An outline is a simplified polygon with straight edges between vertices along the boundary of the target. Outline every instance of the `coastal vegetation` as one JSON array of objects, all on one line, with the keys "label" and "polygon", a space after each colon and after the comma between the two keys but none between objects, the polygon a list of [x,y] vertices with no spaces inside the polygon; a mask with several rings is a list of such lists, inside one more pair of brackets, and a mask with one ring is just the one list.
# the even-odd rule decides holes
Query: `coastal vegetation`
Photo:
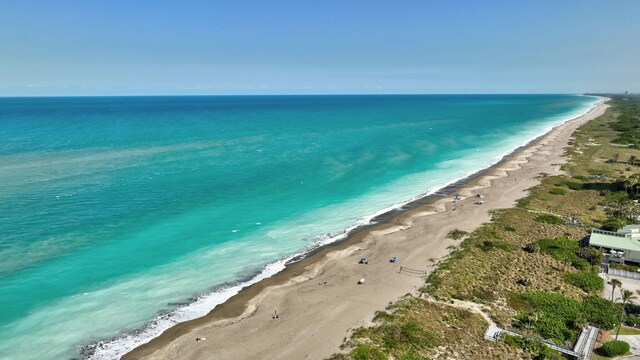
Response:
[{"label": "coastal vegetation", "polygon": [[571,272],[565,273],[563,277],[566,282],[580,288],[586,292],[593,293],[600,291],[604,289],[604,284],[603,279],[599,277],[597,273],[590,271],[581,271],[579,272]]},{"label": "coastal vegetation", "polygon": [[525,338],[518,336],[514,336],[506,334],[503,337],[502,341],[506,344],[515,349],[521,350],[525,353],[532,354],[534,358],[543,359],[565,359],[560,353],[549,348],[545,344],[538,340],[530,338]]},{"label": "coastal vegetation", "polygon": [[448,233],[448,238],[450,238],[454,240],[459,240],[465,237],[468,233],[465,231],[457,229],[454,229]]},{"label": "coastal vegetation", "polygon": [[[371,327],[364,327],[354,330],[351,337],[345,341],[342,347],[351,351],[347,354],[336,354],[329,359],[334,360],[344,360],[348,359],[361,360],[387,360],[391,354],[396,359],[410,360],[432,358],[439,347],[444,345],[448,354],[456,354],[460,357],[469,357],[477,351],[467,347],[468,344],[481,344],[482,338],[477,335],[483,333],[487,323],[478,315],[465,310],[441,304],[436,304],[415,296],[408,295],[381,311],[377,312],[374,321],[379,325]],[[480,350],[477,354],[483,358],[491,358],[491,351]],[[507,345],[501,344],[502,351],[506,353],[508,349]],[[460,343],[450,344],[453,338],[460,339]]]},{"label": "coastal vegetation", "polygon": [[[333,359],[416,359],[451,357],[452,351],[461,354],[472,351],[496,359],[553,359],[561,356],[533,338],[537,337],[572,347],[582,327],[591,324],[603,330],[622,329],[621,322],[633,325],[640,323],[636,316],[624,314],[633,298],[629,293],[623,304],[598,296],[604,289],[604,280],[597,275],[602,254],[598,249],[581,246],[592,227],[615,230],[627,224],[638,222],[640,210],[633,200],[640,197],[640,160],[640,98],[613,97],[611,108],[602,116],[584,125],[576,132],[567,152],[570,161],[561,167],[566,174],[555,176],[541,174],[541,183],[530,190],[530,195],[518,201],[516,208],[493,211],[492,220],[466,236],[460,245],[430,274],[421,290],[422,297],[410,297],[390,306],[384,316],[376,316],[376,326],[356,329],[344,345],[351,352],[335,355]],[[496,343],[482,339],[487,324],[471,312],[428,302],[431,297],[445,302],[454,299],[482,304],[498,326],[522,333],[525,337],[504,336]],[[616,356],[630,351],[627,343],[612,341],[601,346],[597,353],[604,356]],[[412,343],[420,338],[420,346]]]},{"label": "coastal vegetation", "polygon": [[617,340],[613,340],[606,343],[601,347],[599,352],[603,355],[609,357],[613,357],[626,354],[630,350],[630,346],[627,342]]}]

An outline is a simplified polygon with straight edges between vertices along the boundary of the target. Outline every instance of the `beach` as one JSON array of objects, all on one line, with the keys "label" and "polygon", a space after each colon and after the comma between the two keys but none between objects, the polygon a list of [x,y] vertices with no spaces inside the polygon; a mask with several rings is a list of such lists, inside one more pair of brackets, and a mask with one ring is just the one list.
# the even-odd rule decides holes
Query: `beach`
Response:
[{"label": "beach", "polygon": [[[464,182],[457,191],[462,199],[454,205],[452,197],[438,199],[420,204],[387,219],[383,223],[358,229],[343,241],[323,247],[304,259],[288,265],[286,269],[269,278],[248,287],[204,317],[179,324],[167,330],[160,336],[126,354],[123,359],[244,359],[252,358],[289,359],[321,359],[340,351],[340,345],[351,329],[370,324],[375,312],[408,293],[415,294],[424,283],[424,276],[412,271],[400,271],[401,267],[424,271],[427,275],[449,251],[461,241],[448,238],[449,232],[455,229],[471,231],[490,219],[492,210],[514,206],[516,200],[526,195],[527,190],[538,183],[541,174],[557,174],[561,164],[565,162],[564,151],[574,131],[582,124],[601,115],[607,108],[603,101],[587,114],[563,123],[529,144],[518,149],[495,165]],[[484,194],[484,203],[476,204],[476,194]],[[367,258],[368,264],[359,264],[360,258]],[[364,284],[356,284],[361,279],[366,279]],[[397,256],[397,262],[388,261]]]},{"label": "beach", "polygon": [[[178,324],[202,317],[246,287],[282,271],[286,264],[310,257],[328,244],[370,232],[373,224],[393,223],[394,217],[407,210],[435,211],[426,205],[459,192],[461,185],[482,176],[507,154],[548,132],[551,128],[588,111],[599,98],[576,95],[391,95],[387,96],[155,97],[57,99],[3,99],[6,124],[0,132],[10,151],[0,159],[3,206],[7,219],[0,226],[11,241],[4,249],[0,273],[7,274],[0,282],[0,359],[62,358],[115,359]],[[110,136],[97,136],[95,128],[99,127]],[[33,139],[34,146],[24,145],[24,136]]]}]

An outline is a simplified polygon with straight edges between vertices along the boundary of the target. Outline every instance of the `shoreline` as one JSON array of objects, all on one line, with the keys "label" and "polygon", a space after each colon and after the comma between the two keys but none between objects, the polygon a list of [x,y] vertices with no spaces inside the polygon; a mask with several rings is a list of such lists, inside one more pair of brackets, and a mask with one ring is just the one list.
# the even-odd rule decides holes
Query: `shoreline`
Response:
[{"label": "shoreline", "polygon": [[[334,338],[319,340],[315,346],[322,349],[321,353],[310,351],[314,355],[328,356],[337,351],[340,339],[347,334],[349,328],[366,325],[373,315],[373,311],[383,309],[387,303],[423,284],[422,277],[398,276],[397,267],[403,265],[431,271],[435,263],[427,264],[429,258],[441,259],[449,253],[448,247],[460,242],[445,238],[452,221],[466,220],[465,225],[455,224],[462,230],[471,231],[488,219],[490,210],[512,206],[515,200],[525,195],[524,190],[536,184],[540,167],[525,169],[531,158],[537,155],[563,157],[556,151],[546,151],[552,141],[562,149],[567,145],[559,137],[567,140],[579,125],[600,115],[607,107],[602,99],[587,113],[559,124],[546,133],[517,148],[492,165],[453,182],[441,189],[371,217],[369,223],[355,227],[346,233],[345,238],[315,248],[288,261],[284,270],[246,287],[203,317],[174,325],[159,336],[125,354],[122,359],[153,358],[171,358],[180,352],[182,358],[206,358],[205,349],[212,348],[218,355],[223,347],[232,347],[219,336],[220,331],[226,332],[224,338],[235,339],[254,332],[255,326],[249,322],[259,323],[257,328],[271,327],[275,323],[286,323],[281,319],[273,322],[270,316],[274,311],[265,308],[276,309],[283,319],[293,317],[288,313],[289,305],[306,307],[313,302],[309,298],[296,304],[287,304],[287,293],[302,291],[313,297],[315,292],[332,293],[331,302],[351,300],[349,293],[367,303],[359,312],[350,305],[352,312],[362,313],[340,323],[348,323],[347,328],[325,321],[325,327],[301,319],[306,317],[296,313],[294,323],[286,321],[291,334],[304,333],[313,328],[333,328]],[[264,352],[280,341],[285,340],[287,331],[280,329],[277,334],[260,332],[247,339],[262,337],[266,346],[253,352],[245,349],[227,349],[221,352],[229,358],[243,358]],[[485,205],[473,205],[472,195],[481,188],[486,193],[497,190],[496,181],[507,178],[519,170],[528,170],[536,176],[518,176],[508,189],[488,196]],[[287,342],[286,353],[274,354],[273,358],[300,358],[305,352],[292,352],[291,344],[302,345],[310,350],[314,350],[307,339],[304,345],[296,341]],[[450,197],[443,198],[438,193],[459,193],[463,198],[458,209],[453,211]],[[377,264],[359,265],[353,259],[366,254],[367,259],[374,260]],[[332,276],[339,280],[331,281],[329,286],[319,286],[318,281]],[[378,288],[385,293],[374,295],[376,301],[370,301],[370,288]],[[391,254],[400,256],[399,264],[387,264]],[[379,284],[370,284],[370,276],[375,280],[373,273],[381,275]],[[326,315],[329,304],[319,303],[319,311]],[[367,286],[353,285],[361,277],[367,278]],[[338,319],[342,313],[330,310],[329,319]],[[208,337],[207,342],[195,344],[195,336]],[[361,275],[345,276],[343,270],[354,271]],[[557,167],[557,161],[545,164],[551,168]],[[508,193],[507,197],[500,196],[500,201],[494,201],[500,193]],[[329,291],[339,286],[345,291]],[[425,236],[434,237],[421,244]],[[431,232],[441,224],[435,236]]]}]

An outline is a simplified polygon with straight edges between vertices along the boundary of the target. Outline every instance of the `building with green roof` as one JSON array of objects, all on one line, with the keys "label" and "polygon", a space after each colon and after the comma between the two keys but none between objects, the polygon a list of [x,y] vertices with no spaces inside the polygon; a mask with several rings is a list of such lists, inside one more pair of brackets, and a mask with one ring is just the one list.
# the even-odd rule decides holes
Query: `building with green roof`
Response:
[{"label": "building with green roof", "polygon": [[626,262],[632,262],[640,264],[640,225],[628,225],[615,232],[596,229],[592,229],[589,241],[589,245],[608,249],[610,254],[609,261]]}]

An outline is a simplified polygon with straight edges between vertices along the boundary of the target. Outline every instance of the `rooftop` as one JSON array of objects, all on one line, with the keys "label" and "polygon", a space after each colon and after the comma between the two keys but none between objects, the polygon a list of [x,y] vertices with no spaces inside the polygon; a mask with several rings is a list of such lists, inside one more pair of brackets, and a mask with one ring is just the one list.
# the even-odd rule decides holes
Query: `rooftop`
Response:
[{"label": "rooftop", "polygon": [[593,246],[600,246],[610,248],[626,250],[640,251],[640,225],[628,225],[615,232],[596,229],[592,229],[591,235],[588,243]]}]

